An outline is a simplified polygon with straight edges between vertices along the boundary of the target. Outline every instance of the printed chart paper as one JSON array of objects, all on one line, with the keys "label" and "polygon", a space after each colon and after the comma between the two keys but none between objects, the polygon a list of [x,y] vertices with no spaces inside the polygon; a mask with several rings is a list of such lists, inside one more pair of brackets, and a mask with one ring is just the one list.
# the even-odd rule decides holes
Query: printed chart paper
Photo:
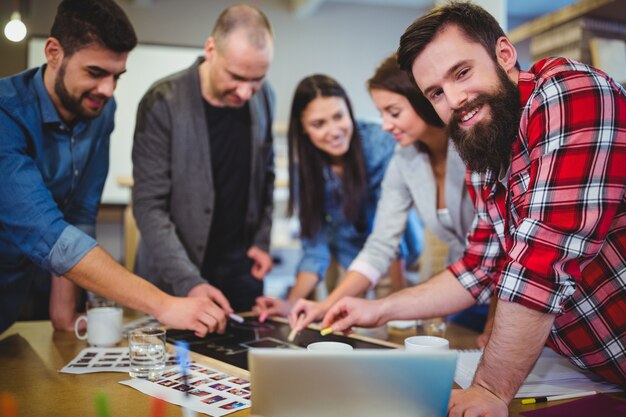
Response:
[{"label": "printed chart paper", "polygon": [[168,402],[186,407],[200,413],[204,413],[214,417],[226,415],[250,407],[250,400],[251,394],[249,381],[244,379],[225,374],[194,362],[189,368],[186,385],[179,366],[174,369],[163,374],[161,378],[153,381],[142,379],[134,379],[120,382],[120,384],[129,386],[149,395],[160,398]]},{"label": "printed chart paper", "polygon": [[[119,382],[144,393],[174,404],[184,406],[197,412],[207,414],[214,417],[223,416],[242,409],[249,408],[251,394],[249,381],[217,371],[192,361],[189,368],[186,385],[175,355],[168,352],[164,374],[157,380],[133,379]],[[100,348],[90,347],[83,350],[63,368],[58,372],[73,374],[83,374],[101,372],[119,372],[128,373],[130,368],[129,352],[127,347],[109,348]]]},{"label": "printed chart paper", "polygon": [[[101,372],[119,372],[128,373],[130,369],[130,364],[129,351],[128,347],[104,348],[89,347],[84,349],[64,367],[58,372],[73,374],[83,374]],[[177,362],[174,354],[168,352],[166,359],[166,368],[165,372],[169,371]]]}]

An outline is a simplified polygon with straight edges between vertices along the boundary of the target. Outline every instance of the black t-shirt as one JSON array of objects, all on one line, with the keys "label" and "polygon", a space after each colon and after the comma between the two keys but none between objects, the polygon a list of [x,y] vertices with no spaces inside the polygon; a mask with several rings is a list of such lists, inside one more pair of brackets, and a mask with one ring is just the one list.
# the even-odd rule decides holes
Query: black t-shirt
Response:
[{"label": "black t-shirt", "polygon": [[205,101],[205,111],[209,134],[209,142],[215,198],[215,202],[210,234],[207,245],[207,249],[201,272],[204,277],[209,277],[213,269],[227,258],[239,256],[247,250],[245,239],[245,221],[248,204],[249,186],[251,167],[251,121],[248,103],[240,108],[215,107]]}]

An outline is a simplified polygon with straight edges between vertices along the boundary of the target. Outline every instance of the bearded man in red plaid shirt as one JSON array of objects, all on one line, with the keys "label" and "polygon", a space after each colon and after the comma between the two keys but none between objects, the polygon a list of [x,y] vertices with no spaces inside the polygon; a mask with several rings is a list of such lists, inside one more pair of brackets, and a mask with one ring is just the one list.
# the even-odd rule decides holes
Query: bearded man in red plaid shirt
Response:
[{"label": "bearded man in red plaid shirt", "polygon": [[590,370],[610,382],[626,385],[626,91],[606,74],[594,68],[561,57],[540,60],[528,71],[519,70],[516,51],[494,18],[478,6],[467,3],[450,3],[415,21],[403,34],[398,52],[400,66],[407,70],[449,128],[449,133],[468,168],[467,183],[478,213],[464,257],[428,282],[376,301],[341,299],[326,315],[323,325],[339,331],[355,326],[376,326],[392,319],[433,317],[449,314],[496,294],[498,300],[492,333],[471,387],[453,392],[449,407],[449,416],[507,416],[507,407],[546,344],[584,370]]}]

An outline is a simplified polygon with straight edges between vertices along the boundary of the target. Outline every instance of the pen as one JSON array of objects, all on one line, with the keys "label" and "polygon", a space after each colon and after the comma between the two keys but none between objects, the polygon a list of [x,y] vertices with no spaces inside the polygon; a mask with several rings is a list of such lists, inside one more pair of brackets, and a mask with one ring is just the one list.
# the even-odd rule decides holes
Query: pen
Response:
[{"label": "pen", "polygon": [[243,323],[245,320],[244,318],[236,314],[232,313],[228,314],[229,318],[239,323]]},{"label": "pen", "polygon": [[288,340],[289,342],[293,342],[294,341],[296,336],[300,329],[299,329],[305,316],[304,314],[299,314],[296,323],[294,327],[291,331],[288,336]]},{"label": "pen", "polygon": [[576,398],[593,395],[598,393],[595,391],[585,391],[587,392],[582,392],[567,394],[560,395],[539,397],[522,399],[521,403],[525,405],[552,401],[568,399]]}]

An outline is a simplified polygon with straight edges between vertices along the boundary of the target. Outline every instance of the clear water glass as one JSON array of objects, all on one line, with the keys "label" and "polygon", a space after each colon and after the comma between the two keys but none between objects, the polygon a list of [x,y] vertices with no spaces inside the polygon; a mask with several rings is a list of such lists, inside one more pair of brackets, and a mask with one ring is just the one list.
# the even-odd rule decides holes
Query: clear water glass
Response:
[{"label": "clear water glass", "polygon": [[166,359],[166,332],[164,329],[150,327],[135,329],[129,332],[128,339],[130,362],[130,369],[129,373],[131,377],[149,379],[155,379],[160,377],[164,371]]}]

